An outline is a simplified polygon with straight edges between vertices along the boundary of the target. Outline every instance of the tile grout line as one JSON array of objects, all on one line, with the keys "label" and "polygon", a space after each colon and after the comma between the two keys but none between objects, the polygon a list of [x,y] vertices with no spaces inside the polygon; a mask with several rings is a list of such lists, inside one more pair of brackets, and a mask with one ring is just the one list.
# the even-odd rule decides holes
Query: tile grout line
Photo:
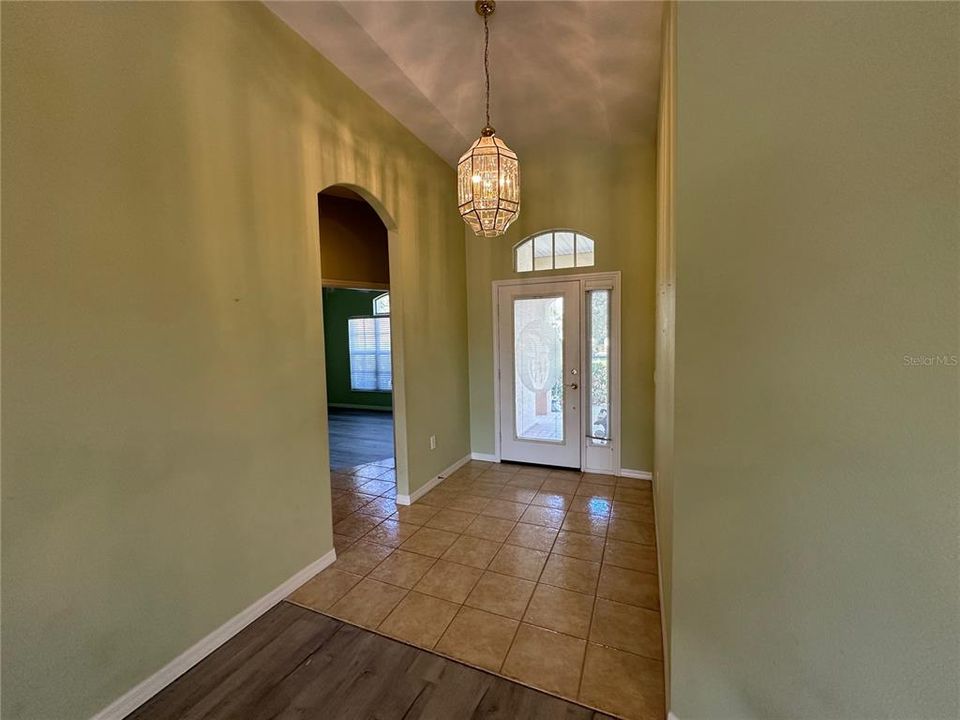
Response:
[{"label": "tile grout line", "polygon": [[[539,548],[532,548],[512,542],[507,541],[518,526],[522,524],[556,531],[549,548],[545,550],[546,560],[538,573],[537,578],[533,581],[534,587],[524,606],[519,618],[514,618],[495,611],[483,609],[482,610],[498,617],[514,621],[517,623],[506,652],[496,671],[492,671],[493,674],[503,677],[509,677],[503,674],[502,670],[507,658],[515,646],[520,627],[528,611],[533,598],[539,586],[554,587],[563,590],[585,595],[592,595],[591,613],[587,631],[587,636],[584,640],[584,655],[580,667],[576,696],[572,698],[566,695],[551,692],[533,685],[527,685],[537,691],[549,693],[564,699],[571,700],[586,707],[593,707],[584,704],[578,699],[582,691],[583,677],[585,672],[586,654],[591,642],[592,631],[595,619],[596,609],[599,599],[599,587],[600,577],[606,562],[607,543],[610,538],[609,531],[609,525],[613,517],[613,502],[620,502],[630,507],[643,508],[647,507],[646,503],[636,503],[624,500],[616,500],[617,492],[620,486],[619,480],[615,481],[613,485],[604,485],[598,487],[611,488],[613,495],[608,499],[611,505],[611,510],[605,517],[606,522],[603,535],[596,535],[590,532],[585,533],[574,530],[564,530],[563,526],[571,512],[576,512],[568,508],[577,497],[582,497],[578,493],[584,482],[582,473],[570,500],[562,509],[563,514],[559,527],[527,521],[523,521],[523,516],[533,507],[553,509],[550,504],[538,505],[533,503],[538,494],[549,494],[565,496],[570,494],[559,490],[543,490],[543,485],[547,483],[550,479],[549,475],[540,480],[537,488],[531,488],[526,485],[509,486],[510,482],[523,476],[523,473],[500,473],[510,478],[502,483],[487,482],[498,485],[501,491],[509,487],[515,490],[530,489],[536,494],[528,500],[517,500],[515,495],[509,498],[502,497],[498,494],[494,497],[486,497],[479,495],[475,495],[471,492],[474,488],[470,485],[483,481],[482,476],[487,470],[482,470],[481,472],[468,478],[459,478],[466,482],[458,487],[465,487],[458,490],[448,489],[455,496],[453,501],[456,502],[457,497],[466,496],[486,500],[488,505],[495,500],[503,500],[522,505],[524,509],[517,518],[504,518],[493,515],[484,515],[486,507],[478,512],[470,510],[458,510],[445,505],[424,503],[424,506],[437,509],[434,516],[445,510],[453,510],[467,514],[474,514],[473,518],[467,526],[472,525],[479,517],[486,517],[501,520],[507,520],[512,523],[511,527],[504,540],[492,540],[488,537],[469,535],[465,533],[466,527],[461,532],[453,531],[442,528],[429,528],[426,523],[420,524],[401,520],[397,511],[386,517],[365,514],[360,512],[363,508],[381,498],[393,495],[395,489],[388,490],[375,497],[366,504],[359,507],[346,516],[343,521],[356,514],[377,518],[378,521],[360,536],[352,538],[344,551],[361,541],[381,547],[390,551],[387,556],[371,569],[361,576],[357,576],[356,573],[350,573],[362,580],[369,577],[383,562],[397,551],[402,549],[406,553],[414,554],[432,560],[431,565],[418,579],[412,588],[408,588],[375,578],[370,578],[397,588],[404,591],[402,596],[398,601],[372,631],[379,632],[385,636],[400,642],[407,642],[383,631],[379,631],[380,627],[409,595],[413,592],[421,592],[414,589],[424,576],[432,570],[443,557],[437,557],[403,547],[401,546],[422,529],[426,528],[446,532],[457,536],[457,539],[445,548],[444,552],[458,540],[464,537],[498,543],[499,547],[491,560],[487,562],[483,568],[478,568],[471,566],[480,571],[476,581],[472,583],[463,601],[459,603],[450,603],[457,606],[457,611],[441,632],[436,643],[427,649],[434,652],[433,648],[438,645],[458,615],[466,608],[481,610],[466,604],[466,600],[476,588],[484,574],[488,572],[522,580],[529,581],[529,578],[523,578],[489,569],[492,562],[505,546],[517,547],[522,549],[545,552]],[[584,560],[573,556],[555,552],[559,538],[561,532],[590,537],[600,537],[603,541],[599,563],[600,568],[596,582],[593,588],[593,592],[589,594],[569,589],[559,585],[553,585],[547,582],[543,582],[542,578],[550,558],[555,555],[576,560]],[[404,523],[417,528],[405,538],[396,546],[385,545],[371,540],[367,540],[366,536],[389,519],[397,523]],[[625,650],[602,643],[597,643],[598,645],[656,662],[662,662],[662,658],[651,658],[645,655]],[[582,640],[575,636],[559,631],[541,627],[532,623],[527,623],[533,627],[537,627],[546,631],[576,640]],[[623,604],[650,612],[660,612],[659,608],[655,610],[642,605],[636,605],[631,602],[618,601]],[[652,573],[642,570],[635,570],[631,568],[621,568],[615,565],[610,566],[630,572],[635,572],[657,577],[657,573]],[[636,543],[631,540],[617,540],[628,545],[646,546],[646,543]],[[444,598],[439,598],[422,591],[423,595],[450,602]],[[642,520],[637,520],[622,518],[622,520],[644,524]],[[350,492],[357,496],[363,494],[354,490],[343,490],[343,492]],[[522,685],[528,684],[517,678],[510,677],[509,679],[518,682]],[[600,712],[618,715],[608,710],[593,708]],[[331,615],[342,622],[351,622]],[[632,485],[628,485],[626,489],[637,489]],[[452,660],[459,662],[463,661],[451,656]],[[425,646],[408,643],[415,647],[423,647]],[[449,560],[444,560],[456,564],[464,564]],[[325,614],[323,611],[317,611],[312,608],[305,608]],[[593,513],[585,512],[584,515],[593,515]],[[479,668],[484,671],[489,672],[486,668]],[[440,489],[441,483],[434,489]],[[556,479],[572,479],[560,477]],[[443,657],[444,653],[437,653]],[[305,606],[294,603],[301,607]],[[537,477],[532,475],[528,477]],[[370,629],[362,625],[366,629]]]}]

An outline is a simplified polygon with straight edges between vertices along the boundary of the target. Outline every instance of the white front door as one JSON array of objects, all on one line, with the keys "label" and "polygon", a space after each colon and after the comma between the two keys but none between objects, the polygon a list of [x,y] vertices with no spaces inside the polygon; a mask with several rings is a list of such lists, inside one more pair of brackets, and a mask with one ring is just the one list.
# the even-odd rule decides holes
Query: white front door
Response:
[{"label": "white front door", "polygon": [[580,468],[582,447],[581,396],[582,370],[580,366],[581,318],[581,284],[577,281],[502,286],[498,290],[498,325],[500,356],[499,394],[500,400],[501,459],[573,468]]}]

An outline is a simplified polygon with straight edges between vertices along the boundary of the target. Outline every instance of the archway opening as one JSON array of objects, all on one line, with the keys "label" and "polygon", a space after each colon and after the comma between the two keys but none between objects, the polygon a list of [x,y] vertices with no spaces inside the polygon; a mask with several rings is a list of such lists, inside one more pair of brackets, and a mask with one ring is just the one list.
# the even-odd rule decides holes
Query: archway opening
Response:
[{"label": "archway opening", "polygon": [[365,197],[351,188],[336,184],[318,194],[320,257],[323,299],[325,362],[333,521],[335,536],[340,523],[350,524],[350,516],[373,503],[385,506],[394,501],[397,491],[394,372],[394,330],[391,313],[389,231],[379,212]]}]

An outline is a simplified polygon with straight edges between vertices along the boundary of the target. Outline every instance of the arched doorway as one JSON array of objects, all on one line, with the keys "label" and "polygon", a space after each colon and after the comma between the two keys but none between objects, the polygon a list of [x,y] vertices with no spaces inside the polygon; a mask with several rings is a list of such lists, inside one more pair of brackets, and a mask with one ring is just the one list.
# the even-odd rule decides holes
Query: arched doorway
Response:
[{"label": "arched doorway", "polygon": [[396,225],[378,200],[357,186],[337,184],[318,192],[318,216],[324,336],[331,488],[334,533],[336,539],[339,524],[359,525],[347,520],[364,507],[388,507],[398,492],[406,493],[405,431],[402,374],[402,347],[397,295],[391,281],[395,264],[392,260]]}]

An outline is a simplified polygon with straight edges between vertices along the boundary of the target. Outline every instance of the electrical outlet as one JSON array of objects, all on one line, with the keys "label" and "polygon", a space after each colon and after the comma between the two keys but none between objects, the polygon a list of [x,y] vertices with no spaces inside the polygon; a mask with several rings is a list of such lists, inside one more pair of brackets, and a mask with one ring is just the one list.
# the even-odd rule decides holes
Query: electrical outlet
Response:
[{"label": "electrical outlet", "polygon": [[435,435],[431,435],[429,439],[430,447],[431,450],[435,450],[437,446],[436,437]]}]

